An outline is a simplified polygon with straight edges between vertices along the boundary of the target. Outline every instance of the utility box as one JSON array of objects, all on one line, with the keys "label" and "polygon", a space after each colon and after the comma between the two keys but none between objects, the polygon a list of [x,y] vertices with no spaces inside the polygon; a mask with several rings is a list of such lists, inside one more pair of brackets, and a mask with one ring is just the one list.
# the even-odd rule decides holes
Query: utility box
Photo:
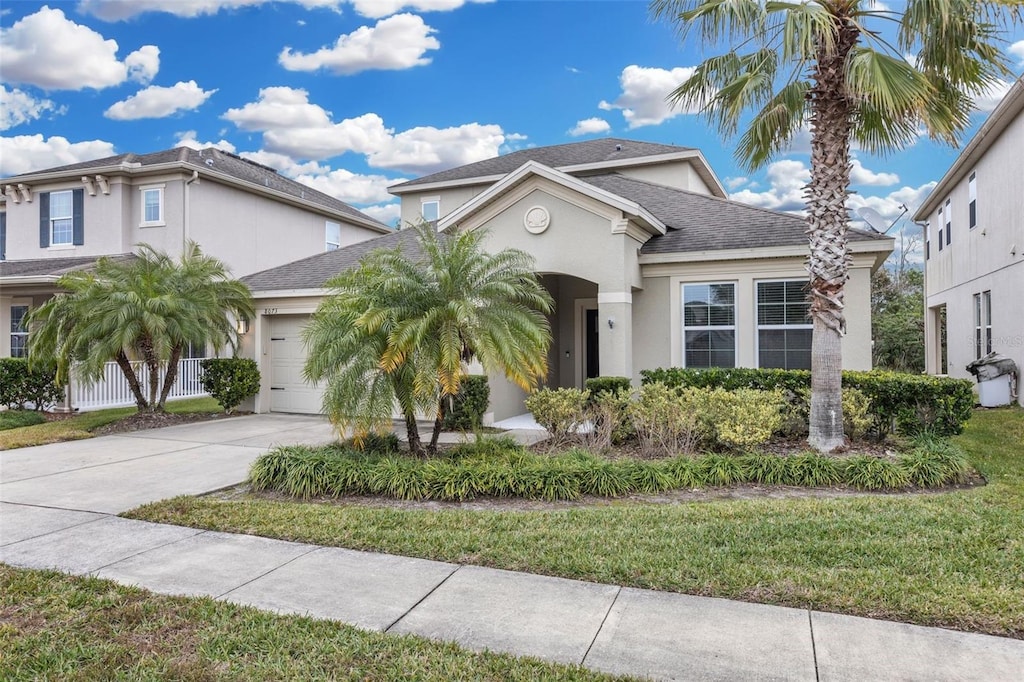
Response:
[{"label": "utility box", "polygon": [[982,407],[996,407],[1008,405],[1012,402],[1014,395],[1014,388],[1018,370],[1013,359],[997,353],[990,353],[966,366],[967,371],[976,377],[979,383],[979,401]]}]

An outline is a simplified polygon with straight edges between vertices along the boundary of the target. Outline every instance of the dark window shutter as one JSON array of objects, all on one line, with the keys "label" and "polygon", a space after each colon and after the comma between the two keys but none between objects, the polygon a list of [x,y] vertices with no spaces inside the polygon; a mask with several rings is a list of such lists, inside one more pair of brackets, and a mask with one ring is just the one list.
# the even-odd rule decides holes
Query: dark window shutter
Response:
[{"label": "dark window shutter", "polygon": [[39,197],[40,215],[39,233],[40,241],[40,248],[48,248],[50,243],[49,193],[40,193]]},{"label": "dark window shutter", "polygon": [[2,212],[0,215],[0,260],[6,260],[6,212]]},{"label": "dark window shutter", "polygon": [[73,245],[84,245],[84,189],[77,189],[72,191],[73,209]]}]

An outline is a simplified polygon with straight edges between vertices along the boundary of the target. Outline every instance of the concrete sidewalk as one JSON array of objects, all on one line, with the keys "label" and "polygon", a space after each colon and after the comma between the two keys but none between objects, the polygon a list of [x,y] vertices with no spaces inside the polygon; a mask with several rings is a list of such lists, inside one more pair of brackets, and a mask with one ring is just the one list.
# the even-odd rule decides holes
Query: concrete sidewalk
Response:
[{"label": "concrete sidewalk", "polygon": [[140,503],[220,487],[243,480],[248,463],[274,441],[329,439],[322,421],[260,416],[0,453],[0,563],[102,577],[168,594],[203,595],[282,613],[305,614],[381,631],[417,634],[466,646],[583,665],[597,670],[662,679],[705,680],[1024,680],[1024,645],[1022,641],[819,612],[620,587],[513,572],[134,521],[110,515]]}]

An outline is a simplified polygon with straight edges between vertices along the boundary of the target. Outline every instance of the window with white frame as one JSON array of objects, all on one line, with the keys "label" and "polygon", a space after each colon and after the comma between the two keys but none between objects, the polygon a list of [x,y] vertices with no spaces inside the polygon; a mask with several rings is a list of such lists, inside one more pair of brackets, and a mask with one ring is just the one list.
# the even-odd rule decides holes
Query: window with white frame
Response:
[{"label": "window with white frame", "polygon": [[73,194],[71,190],[50,193],[49,198],[50,245],[73,245],[74,233],[73,206]]},{"label": "window with white frame", "polygon": [[164,189],[162,185],[160,186],[140,187],[141,201],[141,212],[140,227],[146,227],[161,226],[165,225],[164,212]]},{"label": "window with white frame", "polygon": [[439,208],[440,202],[439,198],[421,199],[421,216],[424,221],[429,222],[436,222],[439,218]]},{"label": "window with white frame", "polygon": [[736,367],[736,322],[735,283],[703,283],[699,284],[683,284],[683,365],[690,368]]},{"label": "window with white frame", "polygon": [[979,359],[992,351],[992,325],[991,302],[991,291],[985,291],[974,295],[975,359]]},{"label": "window with white frame", "polygon": [[341,245],[341,226],[339,223],[331,221],[326,221],[325,226],[325,250],[330,251],[339,249]]},{"label": "window with white frame", "polygon": [[974,229],[977,225],[977,196],[976,173],[972,172],[969,177],[968,185],[969,197],[969,228]]},{"label": "window with white frame", "polygon": [[10,308],[11,317],[10,328],[10,339],[11,353],[10,357],[16,358],[27,357],[28,353],[27,351],[28,331],[24,321],[28,311],[28,305],[15,305]]},{"label": "window with white frame", "polygon": [[944,222],[943,209],[941,206],[938,210],[938,217],[937,221],[938,229],[938,250],[941,252],[944,246]]},{"label": "window with white frame", "polygon": [[947,198],[945,202],[945,208],[944,212],[945,218],[945,231],[946,229],[945,242],[949,247],[951,239],[951,224],[952,220],[951,199]]},{"label": "window with white frame", "polygon": [[806,298],[807,281],[797,280],[780,281],[761,281],[757,283],[757,320],[758,366],[762,368],[810,369],[812,326],[809,316],[809,304]]}]

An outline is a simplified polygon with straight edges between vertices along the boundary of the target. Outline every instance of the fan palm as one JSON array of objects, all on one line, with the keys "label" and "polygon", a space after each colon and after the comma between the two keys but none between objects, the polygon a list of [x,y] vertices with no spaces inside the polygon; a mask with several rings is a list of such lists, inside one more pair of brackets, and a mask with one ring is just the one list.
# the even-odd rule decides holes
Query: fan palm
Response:
[{"label": "fan palm", "polygon": [[[29,314],[30,359],[55,359],[58,367],[58,379],[65,380],[71,368],[85,381],[100,380],[106,362],[115,360],[127,380],[139,410],[161,411],[177,377],[178,361],[189,344],[237,347],[238,335],[232,320],[254,316],[251,292],[243,283],[230,278],[223,262],[203,254],[198,245],[190,241],[179,260],[141,244],[136,257],[126,260],[100,259],[93,270],[68,273],[56,282],[63,291]],[[143,380],[132,365],[132,359],[140,359],[148,380]]]},{"label": "fan palm", "polygon": [[748,170],[761,167],[778,152],[786,150],[797,133],[809,124],[811,136],[811,179],[806,187],[810,315],[813,321],[810,444],[820,451],[831,451],[844,443],[841,398],[841,337],[845,330],[843,294],[850,258],[846,240],[851,141],[870,153],[888,152],[913,143],[922,128],[932,138],[955,146],[968,123],[974,100],[1010,71],[1000,47],[1003,27],[1020,18],[1022,0],[908,0],[900,12],[872,0],[809,0],[802,2],[764,2],[760,0],[653,0],[652,13],[675,23],[684,38],[692,35],[709,45],[729,43],[730,49],[699,64],[692,75],[669,96],[673,103],[698,110],[727,137],[733,136],[745,124],[735,155]]},{"label": "fan palm", "polygon": [[[487,371],[499,372],[527,391],[546,376],[550,329],[546,316],[554,307],[550,296],[534,275],[532,256],[511,248],[492,254],[483,250],[483,230],[441,236],[427,224],[414,227],[419,254],[406,254],[401,249],[372,251],[355,269],[342,273],[327,283],[333,292],[323,301],[304,332],[309,352],[305,372],[307,380],[326,382],[324,405],[331,420],[343,427],[353,427],[359,434],[388,425],[396,401],[405,420],[411,450],[417,454],[434,453],[441,428],[442,401],[457,395],[469,361],[476,358]],[[417,411],[435,415],[432,438],[424,450],[415,419]]]}]

